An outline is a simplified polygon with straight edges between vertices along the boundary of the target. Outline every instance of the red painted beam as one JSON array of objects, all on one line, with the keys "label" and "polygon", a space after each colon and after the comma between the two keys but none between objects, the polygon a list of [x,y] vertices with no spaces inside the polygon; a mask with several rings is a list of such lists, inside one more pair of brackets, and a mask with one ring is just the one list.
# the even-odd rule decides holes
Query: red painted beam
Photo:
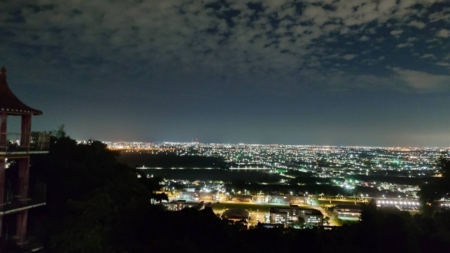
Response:
[{"label": "red painted beam", "polygon": [[23,158],[18,160],[18,194],[22,200],[27,200],[28,196],[29,178],[29,158],[27,157],[28,158]]},{"label": "red painted beam", "polygon": [[16,227],[16,235],[18,239],[17,243],[19,244],[17,245],[22,245],[26,243],[27,225],[28,210],[23,210],[25,211],[20,212],[17,214]]},{"label": "red painted beam", "polygon": [[30,146],[30,142],[31,122],[31,114],[26,114],[28,115],[22,115],[21,120],[21,136],[20,145],[22,149],[29,150]]},{"label": "red painted beam", "polygon": [[1,119],[0,128],[0,151],[1,151],[5,152],[7,148],[7,127],[7,113],[5,112],[1,112],[0,114]]}]

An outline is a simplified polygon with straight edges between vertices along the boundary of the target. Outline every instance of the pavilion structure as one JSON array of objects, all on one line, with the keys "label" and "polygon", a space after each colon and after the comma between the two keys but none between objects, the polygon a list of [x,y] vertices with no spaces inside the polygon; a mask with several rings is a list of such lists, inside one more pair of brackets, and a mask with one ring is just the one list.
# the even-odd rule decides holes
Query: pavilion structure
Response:
[{"label": "pavilion structure", "polygon": [[[0,115],[1,119],[0,126],[0,252],[8,245],[21,246],[18,248],[26,248],[32,244],[27,236],[28,218],[29,210],[46,204],[45,191],[45,184],[39,183],[30,187],[29,179],[30,161],[30,155],[35,154],[48,154],[49,134],[31,132],[32,118],[34,116],[42,115],[42,111],[34,109],[28,106],[16,97],[9,87],[6,80],[6,69],[1,67],[0,76]],[[20,117],[20,128],[15,132],[8,131],[8,119],[11,117]],[[29,251],[34,251],[40,248],[30,248]]]}]

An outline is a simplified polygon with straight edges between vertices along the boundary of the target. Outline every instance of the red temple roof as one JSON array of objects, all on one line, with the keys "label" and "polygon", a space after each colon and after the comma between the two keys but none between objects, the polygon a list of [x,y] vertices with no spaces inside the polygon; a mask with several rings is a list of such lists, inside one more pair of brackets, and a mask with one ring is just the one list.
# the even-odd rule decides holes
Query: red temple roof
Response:
[{"label": "red temple roof", "polygon": [[26,105],[16,97],[10,89],[6,81],[6,70],[3,66],[0,73],[0,111],[5,112],[8,114],[16,114],[14,115],[26,114],[41,115],[42,111],[37,110],[30,107]]}]

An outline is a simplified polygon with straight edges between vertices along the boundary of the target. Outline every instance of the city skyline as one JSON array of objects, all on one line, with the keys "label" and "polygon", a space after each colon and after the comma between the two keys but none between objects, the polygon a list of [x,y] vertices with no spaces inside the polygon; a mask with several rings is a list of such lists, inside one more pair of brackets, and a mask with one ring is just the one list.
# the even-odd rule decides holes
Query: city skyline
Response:
[{"label": "city skyline", "polygon": [[46,113],[33,122],[33,129],[44,131],[56,129],[65,123],[67,134],[76,139],[93,139],[113,141],[189,141],[196,138],[205,143],[243,143],[352,146],[448,147],[450,142],[450,3],[439,0],[372,1],[368,0],[340,1],[328,0],[288,1],[141,1],[74,1],[41,0],[37,1],[4,1],[0,18],[0,33],[4,39],[0,43],[0,66],[6,66],[9,87],[30,106],[42,109]]},{"label": "city skyline", "polygon": [[[298,147],[312,147],[335,148],[379,148],[396,150],[409,149],[408,151],[412,151],[416,149],[439,149],[446,150],[450,149],[450,146],[441,146],[443,147],[435,146],[436,147],[430,146],[375,146],[353,145],[328,145],[306,144],[294,144],[272,143],[224,143],[202,142],[197,141],[193,140],[189,142],[165,141],[150,141],[146,142],[140,141],[117,141],[97,140],[95,141],[100,141],[108,146],[108,148],[122,150],[129,150],[150,149],[153,147],[158,147],[166,145],[170,146],[173,145],[216,145],[221,146],[225,145],[236,146],[275,146]],[[85,144],[93,140],[77,140],[78,143],[83,143]]]}]

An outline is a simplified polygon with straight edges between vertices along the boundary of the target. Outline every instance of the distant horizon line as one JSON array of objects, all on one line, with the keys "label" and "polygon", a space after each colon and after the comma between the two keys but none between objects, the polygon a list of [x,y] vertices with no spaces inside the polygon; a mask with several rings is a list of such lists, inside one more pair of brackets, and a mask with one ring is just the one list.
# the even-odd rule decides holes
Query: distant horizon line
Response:
[{"label": "distant horizon line", "polygon": [[[195,143],[200,144],[205,144],[209,145],[213,144],[228,145],[244,145],[267,146],[275,145],[288,146],[292,146],[315,147],[337,147],[352,148],[356,147],[363,148],[376,148],[397,149],[428,149],[426,148],[435,149],[441,149],[450,150],[450,146],[446,147],[434,146],[387,146],[353,145],[328,145],[322,144],[324,145],[318,144],[292,144],[272,143],[268,144],[248,143],[241,142],[237,143],[232,143],[210,142],[200,142],[190,141],[192,142],[182,141],[111,141],[97,140],[105,144],[108,143],[148,143],[152,144],[155,143],[164,144],[162,143],[171,144],[191,144]],[[87,142],[90,140],[75,140],[78,142]]]}]

